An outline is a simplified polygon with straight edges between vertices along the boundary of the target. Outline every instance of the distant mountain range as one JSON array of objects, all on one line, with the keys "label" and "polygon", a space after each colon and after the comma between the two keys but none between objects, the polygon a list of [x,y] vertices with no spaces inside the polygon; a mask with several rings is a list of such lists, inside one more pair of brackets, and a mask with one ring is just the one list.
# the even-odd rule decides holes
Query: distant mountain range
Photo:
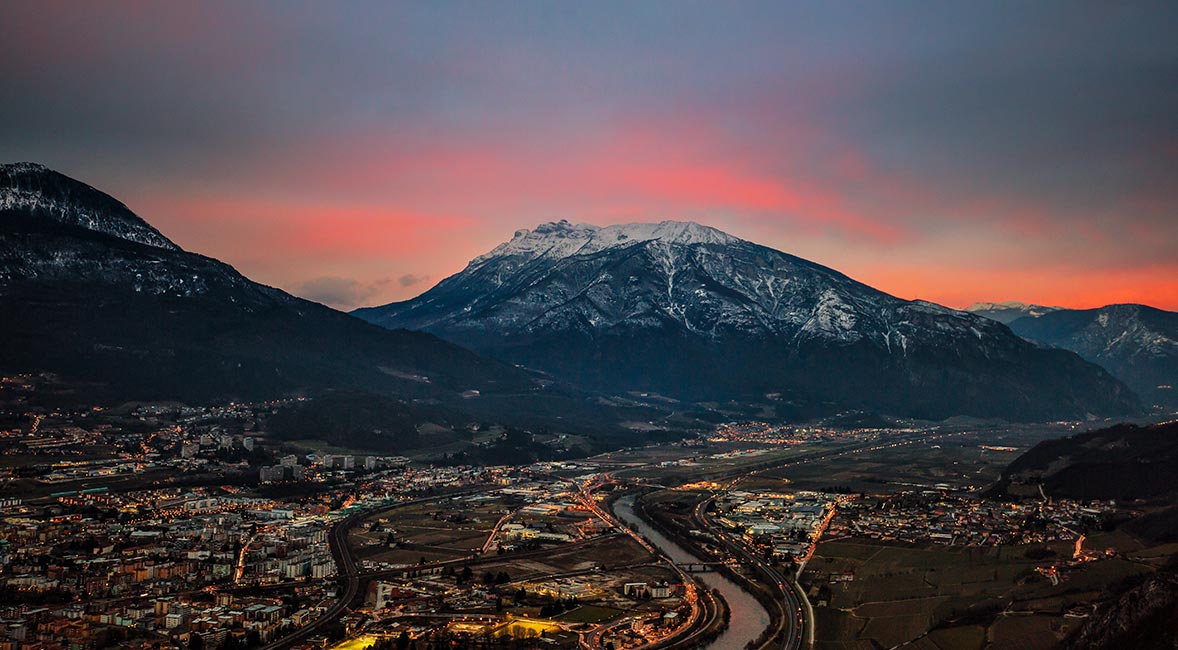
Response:
[{"label": "distant mountain range", "polygon": [[546,378],[485,357],[426,333],[386,330],[321,305],[251,281],[223,262],[182,250],[114,198],[37,164],[0,164],[0,372],[54,373],[70,386],[59,399],[82,404],[169,399],[193,403],[230,399],[255,399],[336,389],[368,391],[431,407],[403,407],[402,422],[444,408],[456,422],[480,420],[609,432],[623,410],[600,407],[597,397],[564,388]]},{"label": "distant mountain range", "polygon": [[1013,322],[1010,326],[1020,336],[1039,343],[1073,351],[1086,359],[1102,366],[1131,387],[1149,404],[1178,406],[1178,313],[1135,304],[1123,304],[1085,310],[1060,310],[1036,318],[1024,317]]},{"label": "distant mountain range", "polygon": [[1136,304],[1115,304],[1093,309],[1075,310],[1010,302],[1006,303],[977,303],[966,309],[1008,324],[1016,334],[1039,344],[1073,351],[1085,359],[1101,366],[1128,385],[1149,404],[1178,406],[1178,313]]},{"label": "distant mountain range", "polygon": [[[1138,409],[1134,394],[1108,374],[1068,352],[1028,344],[995,321],[928,303],[897,299],[817,264],[693,223],[633,224],[603,228],[559,222],[525,230],[414,300],[355,313],[394,332],[256,283],[216,260],[183,250],[113,197],[37,164],[0,165],[0,339],[0,372],[49,372],[70,380],[66,400],[176,399],[193,402],[335,390],[371,391],[490,420],[509,415],[531,427],[579,421],[585,429],[618,419],[633,406],[626,392],[704,403],[744,400],[772,402],[783,417],[825,415],[846,409],[927,418],[968,415],[1030,419],[1122,414]],[[1165,329],[1154,347],[1169,351],[1174,337]],[[1153,328],[1155,314],[1138,309],[1137,319]],[[1067,310],[1042,315],[1035,323],[1049,323]],[[553,373],[554,381],[515,364]],[[1045,333],[1024,335],[1055,346]]]},{"label": "distant mountain range", "polygon": [[1037,317],[1063,308],[1058,307],[1046,306],[1011,301],[1007,302],[978,302],[966,307],[964,310],[1008,325],[1015,320],[1028,316]]},{"label": "distant mountain range", "polygon": [[1139,408],[1134,394],[1108,373],[1069,352],[1034,346],[991,319],[925,302],[900,300],[831,269],[694,223],[670,222],[599,227],[562,221],[516,232],[514,237],[415,299],[353,312],[360,317],[386,327],[422,330],[497,358],[544,370],[567,381],[614,394],[630,391],[657,393],[684,400],[773,400],[791,415],[811,415],[849,408],[924,418],[970,415],[1026,419],[1119,415]]}]

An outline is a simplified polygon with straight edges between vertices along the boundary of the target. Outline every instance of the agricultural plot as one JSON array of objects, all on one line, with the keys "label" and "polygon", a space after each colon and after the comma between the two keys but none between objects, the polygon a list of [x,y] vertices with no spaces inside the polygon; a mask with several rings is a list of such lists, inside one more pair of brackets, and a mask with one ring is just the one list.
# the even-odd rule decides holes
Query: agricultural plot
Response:
[{"label": "agricultural plot", "polygon": [[795,489],[821,489],[833,486],[845,487],[854,491],[877,492],[903,487],[907,488],[943,484],[965,489],[988,485],[997,479],[1005,467],[1021,452],[1041,440],[1060,435],[1058,429],[1047,427],[1043,429],[993,431],[918,441],[914,443],[827,457],[820,462],[796,464],[764,472],[764,477],[790,480]]},{"label": "agricultural plot", "polygon": [[[816,646],[819,650],[857,647],[864,642],[888,648],[913,641],[915,647],[943,650],[973,650],[981,647],[1038,649],[1052,646],[1077,623],[1063,615],[1068,607],[1096,601],[1105,587],[1124,578],[1154,568],[1136,554],[1105,559],[1062,570],[1057,585],[1035,570],[1058,563],[1063,568],[1072,553],[1068,542],[1049,545],[1056,554],[1051,560],[1028,557],[1029,546],[970,547],[890,545],[869,540],[844,539],[821,543],[801,578],[816,608]],[[1153,549],[1139,549],[1140,554]]]},{"label": "agricultural plot", "polygon": [[[609,571],[619,567],[629,567],[656,562],[655,558],[630,538],[619,534],[565,547],[557,546],[541,557],[532,556],[525,558],[513,559],[510,553],[480,564],[480,570],[505,571],[515,580],[531,580],[550,575],[584,572]],[[654,576],[664,580],[671,575],[669,570],[653,568],[658,573]]]},{"label": "agricultural plot", "polygon": [[994,647],[1012,650],[1047,650],[1056,646],[1059,640],[1059,634],[1062,628],[1061,622],[1055,617],[1035,615],[1003,615],[998,617],[988,631],[989,639]]},{"label": "agricultural plot", "polygon": [[454,559],[472,555],[481,549],[500,518],[512,510],[510,506],[499,499],[482,499],[465,500],[458,508],[431,503],[407,506],[373,516],[351,531],[349,541],[361,560],[394,564],[412,564],[424,560],[428,562]]}]

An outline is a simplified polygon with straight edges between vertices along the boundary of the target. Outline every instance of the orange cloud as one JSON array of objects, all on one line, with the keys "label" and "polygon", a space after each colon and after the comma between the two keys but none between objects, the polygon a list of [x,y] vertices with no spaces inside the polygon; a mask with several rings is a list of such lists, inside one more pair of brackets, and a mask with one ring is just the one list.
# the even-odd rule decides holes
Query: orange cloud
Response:
[{"label": "orange cloud", "polygon": [[922,264],[918,266],[905,266],[886,264],[853,265],[852,275],[894,295],[910,299],[919,298],[962,309],[974,302],[990,300],[1017,300],[1032,303],[1083,309],[1118,303],[1141,303],[1172,310],[1178,305],[1178,264],[1160,265],[1111,271],[1078,266],[1063,270],[1049,263],[1035,267],[1011,268],[965,268],[939,264]]},{"label": "orange cloud", "polygon": [[[1061,214],[1058,208],[1017,197],[938,187],[878,167],[866,153],[844,143],[825,143],[827,155],[811,156],[817,136],[801,128],[786,128],[756,145],[734,143],[723,130],[702,121],[664,120],[617,123],[600,133],[564,141],[513,141],[507,134],[469,138],[379,133],[337,138],[279,162],[243,184],[201,195],[167,193],[165,188],[147,198],[145,214],[184,247],[221,257],[270,282],[291,288],[319,277],[348,278],[363,283],[406,275],[443,278],[519,229],[559,217],[604,224],[638,220],[696,219],[826,264],[894,294],[962,306],[981,299],[1015,299],[1077,307],[1134,300],[1172,309],[1178,305],[1178,276],[1174,269],[1118,259],[1128,247],[1106,245],[1128,237],[1157,258],[1156,242],[1146,241],[1159,227],[1143,223],[1121,230],[1100,213]],[[425,284],[384,283],[369,302],[406,298],[421,291]]]}]

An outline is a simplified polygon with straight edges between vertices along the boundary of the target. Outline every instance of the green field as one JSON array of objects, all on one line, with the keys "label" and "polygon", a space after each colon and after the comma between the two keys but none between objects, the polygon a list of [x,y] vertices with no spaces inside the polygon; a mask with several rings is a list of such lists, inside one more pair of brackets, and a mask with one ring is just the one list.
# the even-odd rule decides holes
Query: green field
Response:
[{"label": "green field", "polygon": [[591,605],[584,605],[557,617],[556,620],[568,622],[579,623],[597,624],[614,619],[624,613],[622,610],[606,607]]}]

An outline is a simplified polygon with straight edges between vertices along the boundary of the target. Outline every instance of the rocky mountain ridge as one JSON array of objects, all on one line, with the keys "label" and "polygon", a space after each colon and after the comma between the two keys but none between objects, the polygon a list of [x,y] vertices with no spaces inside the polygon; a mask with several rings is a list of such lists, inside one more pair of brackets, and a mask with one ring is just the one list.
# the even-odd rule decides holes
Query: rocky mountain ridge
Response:
[{"label": "rocky mountain ridge", "polygon": [[1027,316],[1037,317],[1063,308],[1031,304],[1015,301],[1007,301],[1005,302],[976,302],[965,308],[965,311],[989,318],[1008,325],[1015,320]]},{"label": "rocky mountain ridge", "polygon": [[1073,351],[1088,361],[1098,364],[1123,381],[1149,403],[1167,406],[1178,405],[1178,313],[1136,304],[1116,304],[1088,310],[1059,310],[1036,317],[1024,317],[1014,321],[1009,325],[1016,334],[1042,345]]},{"label": "rocky mountain ridge", "polygon": [[671,222],[599,227],[560,221],[524,230],[414,300],[354,311],[360,317],[388,327],[423,330],[502,359],[550,371],[558,377],[600,390],[657,392],[688,400],[772,399],[805,411],[846,406],[920,417],[943,417],[959,414],[1024,418],[1074,417],[1131,411],[1136,406],[1132,394],[1107,374],[1066,352],[1036,349],[993,320],[929,303],[897,299],[827,267],[696,224]]},{"label": "rocky mountain ridge", "polygon": [[474,388],[489,393],[534,390],[534,379],[508,365],[483,358],[427,334],[389,331],[366,324],[345,314],[251,281],[223,262],[182,250],[112,197],[38,164],[0,165],[0,311],[7,315],[0,323],[0,371],[56,373],[76,383],[80,397],[97,401],[170,398],[193,402],[226,398],[258,398],[326,388],[350,388],[392,392],[407,397],[440,398]]}]

